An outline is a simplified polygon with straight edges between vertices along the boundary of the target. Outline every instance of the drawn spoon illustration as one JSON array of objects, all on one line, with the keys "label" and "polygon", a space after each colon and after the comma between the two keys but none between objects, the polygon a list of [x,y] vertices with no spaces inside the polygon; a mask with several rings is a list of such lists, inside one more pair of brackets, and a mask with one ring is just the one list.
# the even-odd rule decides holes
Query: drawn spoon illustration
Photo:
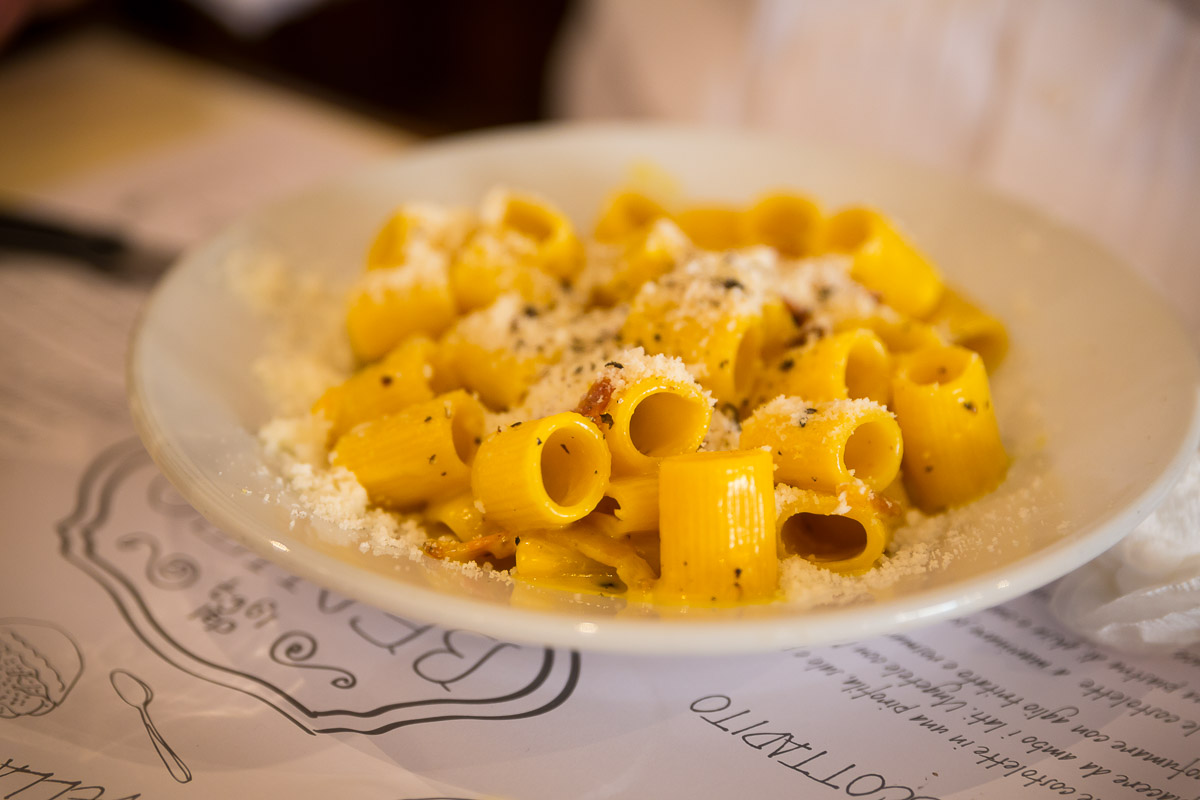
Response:
[{"label": "drawn spoon illustration", "polygon": [[154,696],[150,687],[142,680],[124,669],[114,669],[110,674],[110,681],[119,697],[127,704],[138,710],[147,732],[159,756],[171,775],[177,782],[186,783],[192,779],[192,775],[188,767],[170,747],[155,727],[149,714],[148,707]]}]

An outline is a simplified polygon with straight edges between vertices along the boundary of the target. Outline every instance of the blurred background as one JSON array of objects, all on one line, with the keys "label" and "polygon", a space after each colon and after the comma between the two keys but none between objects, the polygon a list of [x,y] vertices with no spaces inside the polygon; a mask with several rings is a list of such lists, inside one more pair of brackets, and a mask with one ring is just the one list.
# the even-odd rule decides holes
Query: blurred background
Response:
[{"label": "blurred background", "polygon": [[25,22],[12,32],[6,51],[0,57],[0,68],[55,40],[86,29],[113,29],[207,62],[321,98],[423,136],[544,118],[548,113],[545,98],[549,58],[571,5],[570,0],[452,0],[443,3],[402,0],[103,0],[0,0],[0,5],[25,6]]},{"label": "blurred background", "polygon": [[[22,192],[33,168],[21,162],[38,148],[25,121],[52,92],[80,91],[81,74],[97,73],[95,91],[134,94],[143,89],[130,78],[128,89],[100,77],[105,60],[4,94],[5,83],[74,41],[133,42],[231,80],[244,80],[319,102],[385,132],[420,137],[555,118],[654,119],[776,130],[821,142],[875,151],[972,176],[1094,235],[1142,271],[1167,296],[1200,342],[1200,226],[1194,222],[1200,202],[1200,0],[493,0],[90,0],[0,0],[0,168],[0,193]],[[166,98],[141,125],[156,125],[173,103]],[[69,116],[72,141],[88,134]]]}]

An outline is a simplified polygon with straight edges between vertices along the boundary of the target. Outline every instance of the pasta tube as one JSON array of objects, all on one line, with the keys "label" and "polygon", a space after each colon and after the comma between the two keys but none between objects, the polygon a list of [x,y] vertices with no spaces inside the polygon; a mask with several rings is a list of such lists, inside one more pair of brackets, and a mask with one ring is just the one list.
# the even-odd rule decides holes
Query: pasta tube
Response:
[{"label": "pasta tube", "polygon": [[428,264],[412,262],[401,267],[371,270],[365,273],[351,292],[347,318],[347,330],[351,347],[356,357],[363,362],[373,361],[383,356],[402,340],[414,334],[439,335],[451,325],[457,314],[444,261],[435,260]]},{"label": "pasta tube", "polygon": [[362,368],[344,382],[327,390],[314,405],[312,412],[323,415],[330,421],[329,442],[333,441],[355,425],[395,412],[415,403],[429,400],[435,397],[429,381],[434,348],[434,343],[424,336],[415,336],[398,345],[380,362]]},{"label": "pasta tube", "polygon": [[454,252],[461,246],[476,224],[474,214],[468,210],[445,208],[433,204],[409,203],[398,208],[380,229],[369,247],[366,266],[368,270],[401,266],[411,258],[413,249],[420,246],[430,247],[445,252]]},{"label": "pasta tube", "polygon": [[1003,480],[1008,464],[991,400],[987,376],[981,356],[963,347],[944,346],[920,350],[902,359],[893,380],[893,406],[906,443],[903,466],[907,488],[912,501],[923,511],[930,512],[963,504],[992,490]]},{"label": "pasta tube", "polygon": [[449,528],[460,541],[472,540],[491,532],[491,527],[487,525],[480,510],[475,504],[475,500],[470,491],[464,491],[432,502],[424,509],[424,516],[428,519],[442,524]]},{"label": "pasta tube", "polygon": [[487,347],[457,335],[453,331],[442,340],[440,346],[443,362],[455,378],[458,385],[477,393],[481,400],[491,409],[504,410],[517,405],[525,395],[547,358],[526,358],[520,357],[500,347]]},{"label": "pasta tube", "polygon": [[882,342],[890,354],[907,353],[924,347],[940,345],[945,343],[941,335],[929,324],[897,313],[884,307],[879,314],[864,318],[849,319],[835,324],[835,331],[841,332],[866,328],[874,332]]},{"label": "pasta tube", "polygon": [[870,569],[883,554],[889,540],[889,529],[878,510],[872,507],[866,494],[845,489],[836,496],[780,484],[776,490],[777,528],[781,553],[788,555],[796,555],[821,567],[843,574],[860,574]]},{"label": "pasta tube", "polygon": [[484,423],[484,409],[478,401],[463,391],[455,391],[355,427],[337,440],[332,452],[334,464],[349,469],[366,490],[372,503],[397,510],[412,510],[429,500],[463,491],[470,483],[470,467]]},{"label": "pasta tube", "polygon": [[709,326],[694,318],[668,310],[643,307],[636,302],[622,328],[623,339],[645,348],[647,352],[664,354],[680,358],[684,363],[703,365],[697,380],[721,402],[737,404],[749,393],[760,368],[763,337],[761,316],[728,314]]},{"label": "pasta tube", "polygon": [[1002,323],[959,293],[947,288],[929,320],[929,324],[942,332],[949,343],[962,346],[977,352],[981,357],[989,373],[997,367],[1007,353],[1008,341],[1007,331]]},{"label": "pasta tube", "polygon": [[477,393],[488,406],[497,410],[505,410],[518,404],[543,366],[557,360],[561,354],[562,343],[555,343],[549,333],[554,321],[540,316],[539,308],[522,302],[517,295],[509,294],[499,298],[489,307],[462,317],[440,342],[438,350],[441,371],[453,377],[454,384]]},{"label": "pasta tube", "polygon": [[605,305],[611,305],[617,302],[630,300],[642,285],[659,277],[675,268],[679,262],[690,250],[692,245],[685,235],[671,220],[664,218],[652,223],[643,230],[629,235],[609,275],[592,289],[595,302]]},{"label": "pasta tube", "polygon": [[884,302],[902,313],[922,319],[932,312],[940,298],[943,288],[941,279],[931,262],[911,245],[882,214],[868,208],[851,208],[839,212],[827,221],[823,234],[824,251],[844,253],[852,257],[851,277],[881,295]]},{"label": "pasta tube", "polygon": [[674,220],[692,242],[702,249],[717,251],[731,249],[742,245],[743,215],[740,210],[721,206],[698,206],[683,210],[675,215]]},{"label": "pasta tube", "polygon": [[833,493],[839,485],[860,480],[872,489],[879,490],[891,483],[899,472],[903,449],[900,427],[887,409],[869,400],[838,400],[810,404],[802,399],[784,396],[771,401],[758,409],[742,426],[740,448],[767,448],[774,454],[777,480],[795,486]]},{"label": "pasta tube", "polygon": [[456,255],[449,272],[451,292],[457,309],[463,313],[487,307],[500,296],[507,293],[515,293],[525,300],[537,304],[545,304],[553,300],[559,290],[558,280],[537,268],[538,250],[537,244],[522,233],[512,230],[485,228],[477,231]]},{"label": "pasta tube", "polygon": [[501,191],[497,191],[484,200],[483,216],[485,221],[501,229],[519,233],[534,243],[536,249],[531,264],[542,271],[558,279],[572,280],[582,268],[582,247],[568,218],[548,202],[532,195]]},{"label": "pasta tube", "polygon": [[504,428],[483,442],[475,459],[471,475],[472,491],[483,508],[486,522],[513,530],[530,530],[564,526],[585,516],[598,505],[610,477],[611,459],[602,434],[594,423],[577,413],[566,412]]},{"label": "pasta tube", "polygon": [[781,394],[801,397],[808,401],[821,401],[841,399],[869,399],[885,406],[890,395],[891,367],[889,354],[877,335],[867,329],[857,329],[817,339],[810,343],[786,351],[776,362],[765,369],[757,384],[754,397],[758,405]]},{"label": "pasta tube", "polygon": [[662,574],[655,598],[664,603],[709,604],[765,602],[774,599],[779,581],[771,453],[760,450],[693,453],[664,459],[660,469],[660,554]]},{"label": "pasta tube", "polygon": [[766,360],[775,360],[788,348],[795,345],[802,335],[802,330],[797,320],[797,316],[782,299],[774,298],[764,303],[762,311],[762,326],[763,334],[762,357]]},{"label": "pasta tube", "polygon": [[822,216],[819,206],[808,198],[799,195],[781,192],[763,196],[743,214],[743,232],[741,238],[743,244],[764,245],[775,248],[784,258],[798,258],[812,254],[817,244]]},{"label": "pasta tube", "polygon": [[459,251],[450,268],[450,276],[454,297],[461,312],[485,307],[502,294],[515,291],[528,301],[540,304],[551,302],[559,290],[560,282],[573,280],[581,270],[583,250],[570,222],[560,211],[541,199],[531,195],[495,190],[485,198],[481,215],[483,224]]},{"label": "pasta tube", "polygon": [[626,190],[612,195],[607,201],[599,216],[594,229],[594,238],[601,242],[617,242],[642,232],[658,219],[667,215],[667,211],[655,200],[641,192]]},{"label": "pasta tube", "polygon": [[659,526],[659,486],[657,472],[653,474],[613,478],[604,492],[604,498],[597,510],[605,510],[611,513],[615,521],[610,532],[616,536],[625,533],[657,530]]},{"label": "pasta tube", "polygon": [[544,532],[522,533],[516,546],[516,560],[514,576],[525,582],[535,585],[564,591],[609,594],[617,593],[621,588],[616,569],[584,554],[574,547],[550,533]]},{"label": "pasta tube", "polygon": [[694,383],[657,376],[650,376],[622,385],[612,393],[602,418],[607,427],[605,437],[612,455],[613,472],[619,475],[652,473],[656,471],[663,457],[696,451],[704,440],[712,414],[711,403]]}]

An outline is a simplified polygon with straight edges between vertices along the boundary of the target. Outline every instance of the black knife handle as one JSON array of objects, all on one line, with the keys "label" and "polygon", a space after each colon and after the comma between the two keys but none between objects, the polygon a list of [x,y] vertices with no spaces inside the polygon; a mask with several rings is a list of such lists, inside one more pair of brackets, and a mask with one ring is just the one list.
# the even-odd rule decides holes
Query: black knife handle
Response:
[{"label": "black knife handle", "polygon": [[23,213],[0,209],[0,250],[15,250],[58,255],[81,260],[103,270],[114,270],[129,251],[129,244],[117,234],[65,225]]}]

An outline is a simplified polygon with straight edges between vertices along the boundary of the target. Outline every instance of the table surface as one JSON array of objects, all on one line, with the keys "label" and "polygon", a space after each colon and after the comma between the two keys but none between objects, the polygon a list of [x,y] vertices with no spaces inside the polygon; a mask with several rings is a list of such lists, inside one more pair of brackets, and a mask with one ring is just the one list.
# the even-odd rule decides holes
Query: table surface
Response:
[{"label": "table surface", "polygon": [[[0,567],[0,795],[27,800],[43,797],[329,796],[396,798],[727,797],[860,796],[941,798],[1200,796],[1200,648],[1137,658],[1091,646],[1053,623],[1042,593],[919,632],[842,646],[712,659],[630,658],[520,646],[382,614],[287,575],[229,541],[179,500],[134,439],[125,406],[122,372],[126,339],[149,288],[47,258],[0,254],[0,506],[6,509]],[[109,33],[92,31],[30,54],[0,71],[0,192],[8,201],[125,230],[162,248],[186,248],[249,209],[291,190],[404,149],[412,138],[313,101]],[[12,692],[17,677],[36,691]]]}]

